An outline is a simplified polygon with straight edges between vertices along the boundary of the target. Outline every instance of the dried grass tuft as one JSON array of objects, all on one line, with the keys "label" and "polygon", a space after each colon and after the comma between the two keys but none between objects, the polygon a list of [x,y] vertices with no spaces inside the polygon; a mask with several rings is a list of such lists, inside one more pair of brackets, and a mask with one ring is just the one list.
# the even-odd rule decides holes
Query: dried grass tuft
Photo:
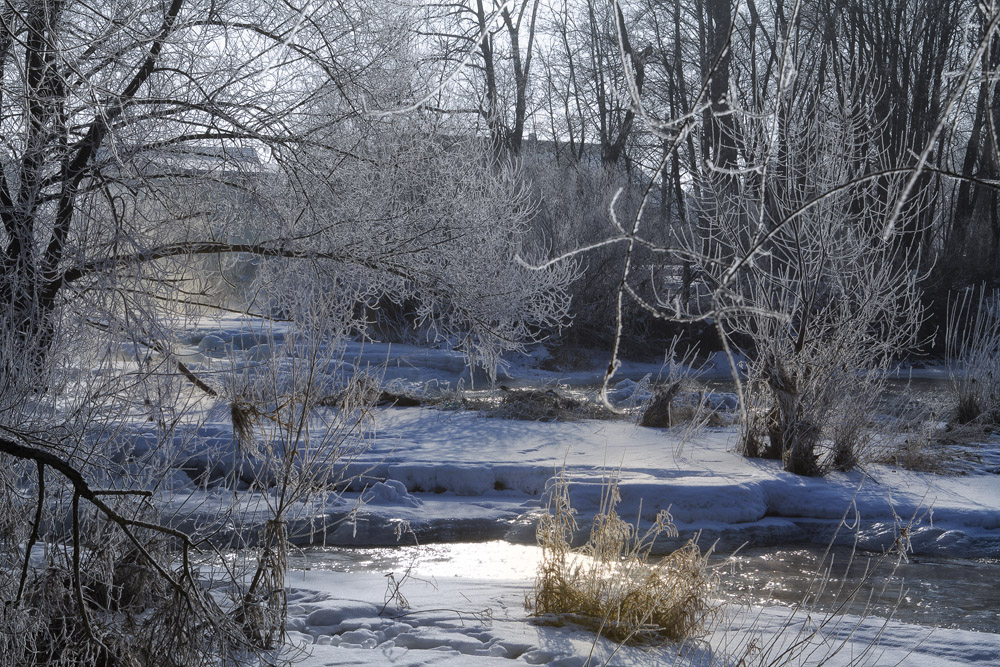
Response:
[{"label": "dried grass tuft", "polygon": [[497,391],[484,395],[477,396],[459,395],[459,407],[482,411],[486,416],[503,419],[549,422],[553,421],[568,422],[589,419],[619,419],[623,417],[595,402],[582,398],[576,398],[559,389],[512,389],[501,385]]},{"label": "dried grass tuft", "polygon": [[543,552],[533,594],[526,604],[536,615],[549,615],[584,626],[616,642],[644,643],[668,640],[677,641],[704,633],[717,611],[709,601],[718,579],[708,564],[709,551],[703,554],[694,540],[660,560],[651,560],[650,552],[658,536],[677,537],[677,531],[667,510],[660,511],[653,525],[640,535],[638,527],[623,520],[614,509],[620,501],[617,476],[613,476],[606,483],[600,512],[595,516],[589,539],[581,548],[573,549],[570,545],[577,526],[569,498],[567,477],[560,473],[552,489],[548,510],[539,522],[537,538]]},{"label": "dried grass tuft", "polygon": [[942,428],[938,422],[925,421],[916,425],[897,437],[893,447],[886,447],[877,462],[897,466],[908,470],[946,475],[966,474],[971,471],[979,459],[977,451],[981,446],[982,430],[977,424],[952,424]]},{"label": "dried grass tuft", "polygon": [[254,430],[257,422],[261,415],[252,403],[242,400],[233,400],[230,405],[230,411],[234,437],[241,447],[245,449],[254,441]]}]

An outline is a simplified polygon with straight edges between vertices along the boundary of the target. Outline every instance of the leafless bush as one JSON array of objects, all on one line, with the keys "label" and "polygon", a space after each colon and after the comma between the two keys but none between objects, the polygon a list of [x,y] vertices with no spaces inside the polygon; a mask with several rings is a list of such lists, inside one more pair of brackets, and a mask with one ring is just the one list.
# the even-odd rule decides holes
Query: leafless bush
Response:
[{"label": "leafless bush", "polygon": [[[525,177],[530,178],[533,196],[538,198],[539,208],[531,226],[530,243],[556,254],[561,254],[579,246],[599,241],[614,231],[608,220],[607,211],[612,202],[624,217],[633,215],[639,205],[640,195],[630,178],[621,170],[611,169],[591,161],[574,162],[562,165],[553,165],[553,157],[542,148],[527,147],[523,160]],[[606,246],[589,251],[580,261],[579,273],[569,288],[573,306],[573,325],[561,336],[564,341],[584,347],[604,347],[614,332],[615,293],[625,249],[620,246]],[[640,323],[645,313],[635,305],[627,314],[633,337],[641,336]],[[649,295],[654,279],[651,275],[638,289]]]},{"label": "leafless bush", "polygon": [[975,423],[994,426],[1000,425],[1000,291],[987,292],[983,285],[976,294],[974,290],[967,290],[949,303],[946,331],[946,352],[952,387],[957,400],[955,419],[961,424]]},{"label": "leafless bush", "polygon": [[246,576],[232,591],[235,619],[253,646],[270,650],[282,641],[287,611],[285,580],[290,539],[302,540],[306,535],[290,533],[289,522],[314,514],[312,503],[327,503],[347,483],[342,471],[367,449],[373,420],[372,409],[381,396],[381,378],[373,373],[345,373],[344,351],[340,344],[344,320],[336,317],[338,304],[333,299],[324,302],[306,298],[294,310],[297,318],[277,336],[274,323],[257,331],[262,343],[253,350],[266,346],[270,353],[262,358],[245,354],[231,356],[221,393],[230,405],[236,449],[229,483],[235,488],[246,484],[244,503],[250,511],[239,545],[245,545],[235,562],[248,568]]},{"label": "leafless bush", "polygon": [[680,337],[676,336],[671,340],[664,355],[664,363],[657,381],[653,386],[652,395],[644,407],[638,425],[649,427],[671,428],[675,443],[674,447],[675,455],[680,455],[685,444],[705,426],[726,424],[725,420],[711,404],[705,387],[697,380],[704,372],[704,366],[697,363],[698,349],[696,345],[686,348],[682,354],[679,350]]},{"label": "leafless bush", "polygon": [[[204,578],[190,560],[196,550],[184,534],[154,523],[155,512],[104,492],[87,490],[77,482],[70,509],[64,526],[32,527],[26,552],[9,551],[11,557],[25,559],[13,581],[5,582],[3,593],[7,598],[4,631],[17,630],[21,639],[9,642],[0,656],[0,665],[26,665],[158,664],[172,666],[217,664],[220,657],[252,647],[228,608],[216,599],[209,579]],[[53,478],[46,491],[46,504],[59,503],[60,483]],[[79,496],[96,502],[95,506],[81,505]],[[36,547],[42,540],[47,544],[43,551]]]},{"label": "leafless bush", "polygon": [[[786,156],[773,156],[765,149],[763,161],[776,160],[773,186],[784,194],[777,213],[760,201],[761,210],[778,219],[762,223],[750,236],[739,222],[754,214],[739,208],[728,213],[734,223],[712,227],[707,233],[726,269],[717,279],[733,276],[732,287],[724,298],[734,312],[724,320],[735,333],[748,339],[748,415],[741,451],[747,455],[780,458],[786,470],[812,476],[831,468],[846,469],[856,464],[865,451],[867,435],[854,415],[868,413],[880,394],[895,356],[913,344],[923,314],[917,290],[917,273],[893,236],[885,237],[892,206],[879,202],[875,184],[855,176],[852,164],[836,155],[867,135],[849,113],[833,110],[800,121],[802,125],[788,132],[789,149]],[[794,155],[816,154],[807,164]],[[748,259],[727,260],[729,253]],[[878,188],[893,187],[891,183],[879,183]]]}]

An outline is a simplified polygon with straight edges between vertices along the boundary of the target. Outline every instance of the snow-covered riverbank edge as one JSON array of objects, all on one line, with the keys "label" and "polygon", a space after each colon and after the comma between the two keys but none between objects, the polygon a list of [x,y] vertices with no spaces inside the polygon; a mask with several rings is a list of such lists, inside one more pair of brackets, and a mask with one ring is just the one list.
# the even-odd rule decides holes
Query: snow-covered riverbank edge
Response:
[{"label": "snow-covered riverbank edge", "polygon": [[[743,458],[730,451],[738,434],[734,428],[703,429],[681,444],[675,431],[641,428],[628,421],[534,422],[489,418],[475,412],[418,408],[379,408],[375,414],[376,434],[365,453],[351,462],[344,473],[354,478],[347,492],[327,497],[327,502],[312,506],[291,531],[294,543],[357,546],[396,544],[396,527],[404,521],[420,542],[504,538],[517,542],[533,541],[533,518],[544,504],[545,490],[558,470],[565,469],[574,506],[584,519],[599,507],[602,483],[609,473],[620,469],[621,515],[631,520],[652,521],[659,510],[669,508],[684,540],[698,530],[707,544],[720,540],[719,549],[734,549],[745,542],[760,545],[829,540],[843,519],[859,528],[839,536],[874,552],[891,546],[904,526],[914,554],[992,558],[1000,557],[1000,477],[992,471],[1000,452],[1000,439],[994,437],[979,445],[981,463],[962,476],[921,473],[882,464],[819,478],[804,478],[781,471],[779,462]],[[231,489],[200,489],[180,474],[168,499],[181,516],[187,507],[198,507],[197,513],[214,513],[213,497],[231,503]],[[207,422],[199,430],[217,432],[216,439],[224,439],[230,424]],[[252,514],[256,494],[247,494],[242,507]],[[227,453],[210,464],[223,475]]]},{"label": "snow-covered riverbank edge", "polygon": [[[904,545],[913,553],[932,557],[999,558],[1000,546],[1000,439],[993,435],[970,445],[975,459],[961,476],[914,472],[892,465],[867,465],[861,470],[808,479],[783,472],[778,462],[743,458],[732,451],[739,435],[737,427],[655,429],[638,427],[632,420],[526,421],[494,418],[477,411],[425,406],[373,408],[363,443],[337,464],[348,484],[288,514],[290,540],[298,547],[333,545],[353,547],[497,540],[530,545],[554,477],[566,475],[582,533],[587,532],[609,474],[620,474],[621,516],[646,525],[668,506],[681,535],[656,546],[663,553],[699,532],[701,545],[728,554],[742,545],[773,546],[804,542],[825,545],[832,539],[875,552]],[[510,564],[486,561],[471,565],[447,563],[448,575],[412,571],[401,591],[411,604],[408,611],[384,607],[387,581],[383,573],[292,570],[288,578],[290,639],[307,646],[306,664],[477,664],[514,658],[530,664],[584,665],[594,646],[592,633],[532,622],[523,602],[533,583],[530,572],[489,579],[483,574],[507,570]],[[246,488],[257,470],[238,453],[227,404],[206,405],[202,418],[177,432],[183,466],[159,491],[162,511],[182,525],[216,521],[223,507],[240,520],[215,532],[217,541],[253,546],[256,529],[269,518],[264,494]],[[1000,654],[1000,634],[937,629],[847,615],[834,618],[822,628],[821,649],[782,662],[812,664],[833,654],[833,663],[890,664],[995,664]],[[688,643],[681,664],[736,664],[753,647],[777,647],[795,639],[803,622],[823,624],[817,617],[788,619],[788,608],[727,607],[725,617],[704,641]],[[335,372],[370,372],[404,390],[468,386],[473,380],[454,351],[368,345],[345,353]],[[678,648],[623,648],[599,641],[591,664],[671,664]],[[529,368],[512,368],[506,377],[513,386],[586,385],[594,374],[582,371],[568,379]],[[201,363],[230,367],[204,338],[197,342]],[[620,392],[637,391],[641,384],[628,379]],[[658,370],[634,364],[631,375]],[[153,428],[133,421],[132,432]],[[882,641],[875,650],[867,648],[877,636]]]}]

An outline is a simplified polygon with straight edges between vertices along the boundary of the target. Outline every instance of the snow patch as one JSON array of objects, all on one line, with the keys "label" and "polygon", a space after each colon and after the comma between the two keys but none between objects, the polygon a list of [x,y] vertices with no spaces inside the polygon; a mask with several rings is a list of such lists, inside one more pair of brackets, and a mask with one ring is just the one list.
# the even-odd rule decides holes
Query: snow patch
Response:
[{"label": "snow patch", "polygon": [[407,492],[406,486],[401,482],[394,479],[390,479],[383,482],[377,482],[361,494],[361,501],[367,505],[397,505],[405,507],[419,507],[423,502]]}]

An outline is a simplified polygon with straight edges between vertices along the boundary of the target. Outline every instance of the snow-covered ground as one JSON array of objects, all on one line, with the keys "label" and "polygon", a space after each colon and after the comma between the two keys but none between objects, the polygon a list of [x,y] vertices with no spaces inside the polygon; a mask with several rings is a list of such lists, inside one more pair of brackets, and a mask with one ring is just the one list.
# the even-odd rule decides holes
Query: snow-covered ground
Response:
[{"label": "snow-covered ground", "polygon": [[[611,471],[620,471],[621,516],[648,524],[661,509],[669,508],[682,537],[657,545],[662,552],[700,531],[700,543],[727,554],[743,544],[768,545],[836,540],[878,552],[906,540],[914,555],[1000,559],[1000,441],[995,438],[978,446],[979,463],[965,475],[943,476],[880,465],[820,478],[802,478],[783,472],[777,462],[745,459],[731,452],[738,431],[731,427],[689,431],[641,428],[629,420],[554,422],[503,420],[470,411],[427,407],[382,407],[373,412],[374,426],[363,453],[351,460],[344,473],[354,479],[348,490],[309,507],[291,526],[292,541],[303,547],[326,545],[360,546],[506,540],[507,547],[474,548],[470,558],[395,570],[407,607],[385,598],[389,580],[383,572],[319,565],[306,569],[310,552],[292,564],[289,637],[303,648],[305,665],[364,664],[420,665],[505,664],[512,660],[530,664],[580,665],[739,664],[812,663],[828,657],[835,664],[1000,665],[1000,634],[934,629],[877,619],[793,617],[786,607],[742,608],[729,605],[709,636],[679,647],[618,647],[576,627],[528,617],[524,602],[531,589],[537,549],[525,546],[534,542],[534,524],[555,474],[564,469],[581,525],[599,508],[603,483]],[[354,368],[379,365],[386,378],[407,389],[448,386],[482,381],[469,375],[458,353],[401,346],[366,345],[346,352]],[[212,470],[215,478],[232,473],[232,426],[222,406],[209,410],[185,445],[201,470]],[[198,486],[179,472],[163,500],[191,521],[232,500],[232,489]],[[209,367],[235,348],[233,336],[194,337],[185,353],[191,365]],[[565,377],[513,365],[503,377],[518,384],[584,383],[586,372]],[[241,499],[245,517],[262,510],[251,493]],[[819,632],[787,655],[802,627]],[[643,387],[634,383],[621,385],[619,399]],[[252,359],[255,340],[238,342]],[[633,376],[660,369],[636,365]]]},{"label": "snow-covered ground", "polygon": [[679,645],[628,647],[594,637],[592,632],[544,618],[531,618],[523,603],[531,585],[528,571],[512,572],[508,561],[510,549],[501,549],[494,559],[485,549],[478,560],[461,562],[474,568],[449,572],[447,563],[413,567],[400,589],[409,606],[401,608],[392,600],[386,605],[388,577],[377,573],[313,570],[291,576],[289,637],[302,649],[306,667],[325,665],[464,665],[543,664],[568,666],[597,665],[670,665],[803,664],[938,665],[996,665],[1000,651],[1000,635],[956,630],[945,630],[857,616],[811,617],[784,607],[757,608],[728,606],[708,636]]}]

